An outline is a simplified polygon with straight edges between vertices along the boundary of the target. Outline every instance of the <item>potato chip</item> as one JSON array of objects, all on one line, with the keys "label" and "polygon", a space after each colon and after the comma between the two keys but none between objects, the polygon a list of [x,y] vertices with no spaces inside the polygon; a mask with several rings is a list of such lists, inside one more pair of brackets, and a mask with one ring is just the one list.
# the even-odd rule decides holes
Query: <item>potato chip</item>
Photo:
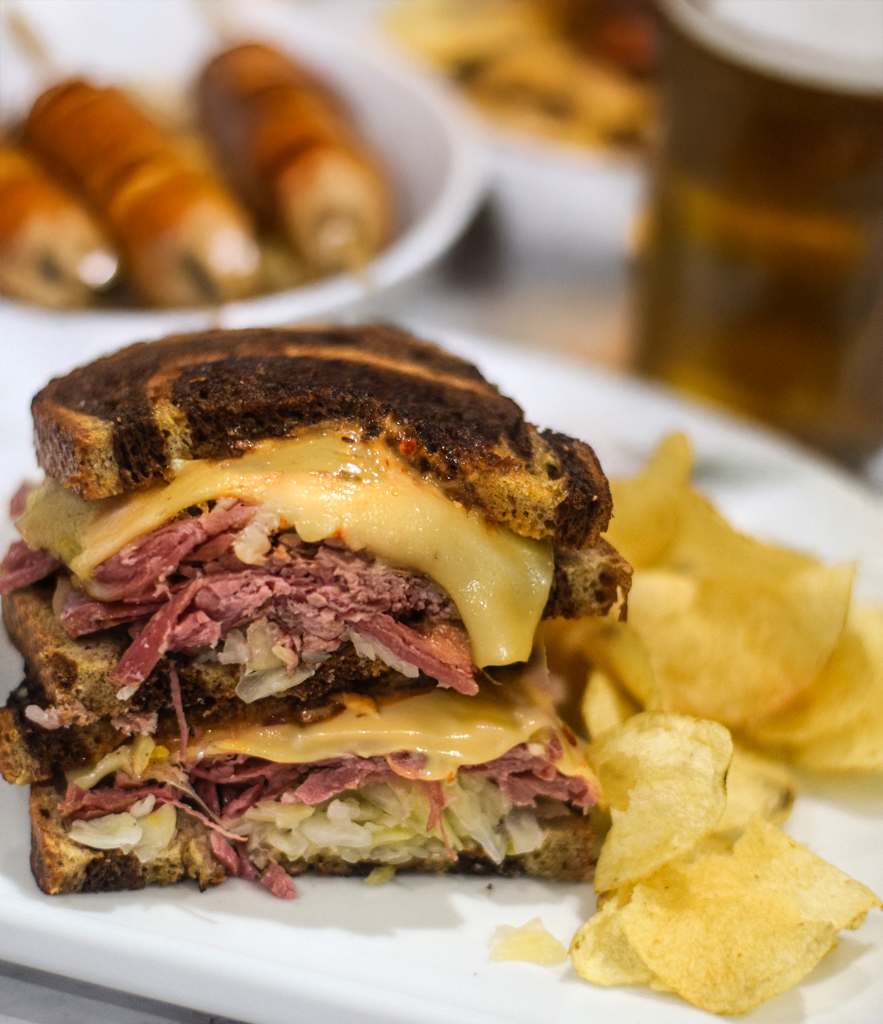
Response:
[{"label": "potato chip", "polygon": [[757,815],[774,824],[781,825],[788,817],[797,793],[797,783],[789,771],[779,763],[734,745],[732,758],[726,777],[727,800],[724,812],[716,827],[716,831],[725,831],[745,828],[751,818]]},{"label": "potato chip", "polygon": [[610,729],[618,726],[641,710],[640,706],[604,672],[597,668],[590,675],[581,703],[582,715],[589,737],[594,738]]},{"label": "potato chip", "polygon": [[618,916],[618,927],[608,920],[604,930],[617,938],[617,955],[625,961],[624,949],[632,951],[651,971],[650,985],[670,989],[703,1009],[719,1013],[741,1013],[798,982],[836,942],[837,930],[858,927],[869,909],[882,903],[868,888],[850,878],[771,825],[756,817],[731,852],[675,861],[635,885],[628,902],[608,912],[608,917]]},{"label": "potato chip", "polygon": [[851,611],[847,626],[831,658],[803,697],[781,713],[751,724],[746,731],[751,739],[811,770],[830,771],[883,771],[883,607],[856,606]]},{"label": "potato chip", "polygon": [[605,986],[639,984],[649,984],[654,977],[652,972],[634,951],[622,931],[620,924],[620,910],[629,903],[632,890],[626,889],[611,894],[594,916],[577,930],[570,944],[569,953],[575,969],[586,981]]},{"label": "potato chip", "polygon": [[628,719],[623,725],[593,741],[588,748],[588,761],[598,776],[610,811],[612,824],[601,851],[596,869],[595,890],[603,893],[643,877],[687,851],[715,827],[724,810],[726,799],[724,778],[733,749],[728,731],[718,724],[674,714],[645,712]]},{"label": "potato chip", "polygon": [[733,728],[782,709],[808,689],[832,653],[843,628],[849,604],[854,569],[850,566],[827,567],[815,564],[776,581],[759,576],[701,577],[665,570],[648,570],[636,573],[629,599],[629,623],[647,648],[664,708],[670,710],[713,719]]},{"label": "potato chip", "polygon": [[774,584],[791,575],[819,565],[817,560],[789,549],[765,543],[737,531],[714,507],[710,502],[692,490],[686,490],[680,499],[679,529],[658,565],[693,575],[753,579]]},{"label": "potato chip", "polygon": [[498,927],[492,939],[492,947],[491,958],[495,961],[520,960],[545,965],[560,963],[567,959],[567,952],[559,941],[543,926],[540,918],[536,917],[519,928],[513,928],[506,925]]},{"label": "potato chip", "polygon": [[556,619],[547,622],[543,628],[549,669],[565,677],[571,686],[582,692],[591,671],[597,668],[604,672],[613,683],[619,685],[645,710],[661,710],[660,699],[648,652],[637,632],[627,623],[608,618],[588,618],[577,620]]},{"label": "potato chip", "polygon": [[667,436],[660,444],[639,475],[629,480],[610,481],[615,512],[606,537],[636,569],[658,565],[681,527],[681,511],[684,500],[690,493],[690,474],[692,466],[692,453],[686,435],[680,433]]}]

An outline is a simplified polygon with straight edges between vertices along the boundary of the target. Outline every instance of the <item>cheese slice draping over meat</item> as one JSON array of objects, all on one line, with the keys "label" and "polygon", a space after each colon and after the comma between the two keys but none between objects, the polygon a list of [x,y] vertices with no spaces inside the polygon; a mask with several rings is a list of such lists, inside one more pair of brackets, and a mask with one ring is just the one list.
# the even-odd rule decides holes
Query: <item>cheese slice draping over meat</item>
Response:
[{"label": "cheese slice draping over meat", "polygon": [[86,502],[49,479],[29,497],[27,510],[16,526],[32,548],[44,548],[63,559],[88,590],[92,571],[128,542],[157,528],[188,508],[229,495],[258,505],[277,529],[294,530],[307,543],[334,539],[355,550],[363,550],[392,564],[425,573],[443,587],[456,606],[470,638],[474,660],[479,667],[526,661],[551,588],[553,557],[551,544],[518,536],[510,530],[487,522],[480,514],[449,498],[436,482],[415,476],[386,446],[354,440],[342,431],[305,433],[303,437],[261,442],[239,458],[223,460],[179,460],[171,482],[123,496]]},{"label": "cheese slice draping over meat", "polygon": [[[312,769],[335,764],[336,758],[351,766],[360,758],[370,767],[371,761],[393,764],[396,775],[419,781],[445,780],[461,771],[514,776],[513,786],[522,772],[533,770],[544,760],[564,777],[581,777],[595,796],[601,789],[585,758],[585,744],[576,738],[561,720],[539,679],[545,677],[545,668],[536,660],[502,685],[484,680],[477,695],[468,696],[449,690],[436,689],[403,698],[353,699],[335,716],[308,724],[282,720],[266,723],[243,722],[205,728],[188,740],[186,764],[202,764],[227,754],[259,759],[281,766],[303,766]],[[139,743],[153,749],[152,740],[143,737],[105,757],[98,765],[68,772],[68,781],[87,789],[121,769],[127,772]],[[164,737],[164,751],[173,763],[178,761],[181,745],[177,737]],[[235,764],[227,781],[235,781]],[[154,761],[148,754],[141,768]]]},{"label": "cheese slice draping over meat", "polygon": [[305,725],[295,722],[207,729],[189,746],[188,757],[193,760],[220,754],[242,754],[280,763],[311,763],[348,754],[363,758],[386,757],[405,751],[422,754],[409,771],[399,765],[398,773],[425,780],[445,779],[465,765],[483,764],[497,759],[521,744],[536,742],[545,747],[554,736],[560,744],[561,754],[554,765],[563,775],[584,775],[595,789],[595,779],[586,764],[581,745],[568,733],[545,694],[524,681],[508,681],[504,686],[483,682],[478,695],[468,696],[450,691],[435,690],[398,700],[379,702],[377,708],[364,708],[357,702],[334,717]]}]

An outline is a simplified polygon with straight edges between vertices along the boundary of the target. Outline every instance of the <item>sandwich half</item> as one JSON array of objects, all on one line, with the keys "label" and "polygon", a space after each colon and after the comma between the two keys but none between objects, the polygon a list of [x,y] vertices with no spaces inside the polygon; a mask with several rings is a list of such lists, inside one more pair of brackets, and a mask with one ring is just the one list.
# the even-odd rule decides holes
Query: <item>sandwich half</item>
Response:
[{"label": "sandwich half", "polygon": [[39,884],[49,892],[127,888],[192,876],[204,886],[232,875],[259,877],[280,896],[293,893],[289,876],[309,868],[335,874],[397,869],[521,871],[559,878],[587,877],[594,849],[587,814],[598,793],[575,738],[556,716],[533,638],[542,617],[622,613],[630,579],[629,567],[601,536],[612,511],[606,480],[588,444],[536,428],[470,364],[388,326],[354,328],[214,331],[132,346],[51,382],[33,401],[37,455],[46,480],[12,502],[21,540],[11,546],[0,577],[6,628],[25,661],[25,680],[0,713],[0,769],[10,782],[32,784],[33,868]]}]

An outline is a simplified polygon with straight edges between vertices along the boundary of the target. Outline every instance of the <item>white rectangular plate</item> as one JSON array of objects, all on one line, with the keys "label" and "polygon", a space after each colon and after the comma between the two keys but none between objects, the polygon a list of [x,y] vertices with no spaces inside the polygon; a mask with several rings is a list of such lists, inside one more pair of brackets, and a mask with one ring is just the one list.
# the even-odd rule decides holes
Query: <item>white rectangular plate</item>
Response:
[{"label": "white rectangular plate", "polygon": [[[0,794],[0,958],[259,1024],[365,1024],[369,1022],[463,1022],[653,1024],[712,1019],[675,998],[640,989],[600,989],[581,982],[569,964],[549,968],[489,961],[489,940],[497,924],[519,925],[536,916],[564,943],[595,908],[591,887],[520,880],[403,876],[378,889],[355,879],[298,879],[299,900],[277,901],[261,887],[235,880],[202,895],[190,884],[131,893],[47,898],[39,893],[28,871],[27,793],[4,785]],[[631,472],[667,430],[687,429],[697,448],[699,482],[740,526],[832,559],[859,562],[859,591],[865,599],[883,600],[883,505],[851,479],[775,439],[628,380],[558,360],[540,359],[472,338],[446,336],[444,342],[478,362],[488,377],[523,404],[531,420],[583,437],[595,444],[609,474]],[[883,1003],[883,916],[875,911],[859,933],[846,933],[840,944],[800,986],[741,1018],[747,1023],[870,1024],[879,1020]],[[883,888],[883,785],[867,781],[824,784],[807,780],[787,830],[836,865],[880,892]],[[29,427],[22,410],[32,374],[25,359],[0,382],[0,409],[12,410],[0,440],[0,494],[11,494],[26,466]],[[20,659],[8,646],[0,650],[0,679],[7,690],[19,682]],[[50,366],[70,363],[71,355],[59,350],[43,353]]]}]

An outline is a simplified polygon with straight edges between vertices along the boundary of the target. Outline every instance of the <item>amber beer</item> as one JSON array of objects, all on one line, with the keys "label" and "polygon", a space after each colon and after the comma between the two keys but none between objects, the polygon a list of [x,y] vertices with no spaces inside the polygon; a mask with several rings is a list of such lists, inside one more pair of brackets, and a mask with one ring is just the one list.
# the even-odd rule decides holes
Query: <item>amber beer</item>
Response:
[{"label": "amber beer", "polygon": [[[883,445],[883,0],[658,0],[666,16],[663,39],[662,124],[640,297],[638,362],[640,369],[685,391],[716,400],[775,425],[856,466]],[[822,7],[836,14],[825,22]]]}]

